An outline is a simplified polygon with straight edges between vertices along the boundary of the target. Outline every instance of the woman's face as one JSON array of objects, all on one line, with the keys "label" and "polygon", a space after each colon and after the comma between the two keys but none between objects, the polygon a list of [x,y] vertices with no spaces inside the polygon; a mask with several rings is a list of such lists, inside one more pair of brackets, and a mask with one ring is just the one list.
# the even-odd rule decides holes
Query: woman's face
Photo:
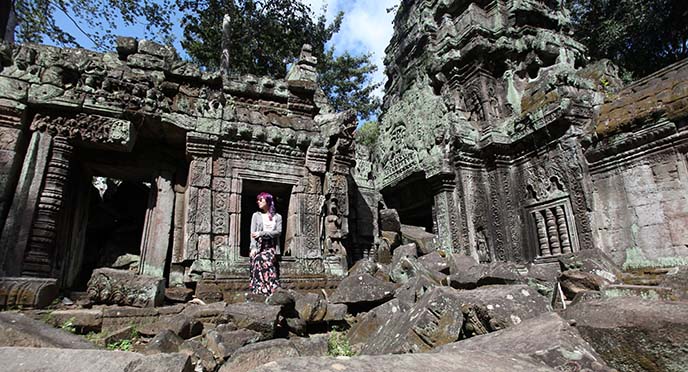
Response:
[{"label": "woman's face", "polygon": [[267,204],[264,198],[258,198],[257,201],[258,208],[263,211],[267,209]]}]

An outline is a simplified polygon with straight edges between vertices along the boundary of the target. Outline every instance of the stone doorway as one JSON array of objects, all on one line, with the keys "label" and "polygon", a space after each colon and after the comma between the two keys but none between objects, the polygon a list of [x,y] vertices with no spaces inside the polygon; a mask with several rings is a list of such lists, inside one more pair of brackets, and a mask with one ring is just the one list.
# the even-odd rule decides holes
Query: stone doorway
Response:
[{"label": "stone doorway", "polygon": [[141,256],[140,248],[150,191],[150,183],[131,181],[102,177],[92,177],[92,183],[88,197],[88,206],[86,226],[83,244],[83,255],[79,272],[71,286],[74,290],[84,290],[93,270],[99,267],[106,267],[118,266],[122,268],[128,268],[138,271],[138,259],[134,263],[135,256]]},{"label": "stone doorway", "polygon": [[248,257],[250,248],[250,226],[253,213],[258,210],[256,202],[257,195],[263,192],[271,193],[275,200],[276,212],[282,216],[282,233],[280,237],[280,245],[284,251],[287,225],[287,218],[290,209],[290,198],[293,186],[289,184],[285,184],[269,182],[249,180],[243,180],[242,184],[241,205],[240,252],[241,257]]},{"label": "stone doorway", "polygon": [[426,231],[432,233],[436,232],[433,213],[434,209],[434,199],[433,188],[429,181],[423,176],[419,174],[411,177],[399,184],[382,190],[383,198],[388,208],[393,208],[397,210],[402,224],[424,227]]}]

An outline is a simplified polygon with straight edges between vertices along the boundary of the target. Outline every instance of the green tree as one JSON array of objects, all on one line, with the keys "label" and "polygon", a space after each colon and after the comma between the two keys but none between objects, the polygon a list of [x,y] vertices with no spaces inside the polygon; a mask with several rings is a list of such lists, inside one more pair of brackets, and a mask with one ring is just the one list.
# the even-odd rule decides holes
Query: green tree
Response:
[{"label": "green tree", "polygon": [[181,44],[195,62],[209,69],[219,68],[222,48],[222,32],[221,25],[225,14],[229,15],[230,21],[229,27],[231,48],[229,58],[231,69],[236,72],[283,77],[286,72],[286,64],[294,61],[303,44],[311,44],[315,55],[321,56],[326,42],[339,30],[343,14],[339,14],[331,24],[327,26],[324,15],[315,20],[309,6],[297,0],[177,0],[177,4],[183,13],[182,25],[185,32]]},{"label": "green tree", "polygon": [[626,80],[642,77],[672,63],[688,57],[688,1],[682,0],[566,0],[566,4],[571,11],[575,30],[574,37],[587,46],[591,55],[594,59],[608,58],[620,66],[625,73]]},{"label": "green tree", "polygon": [[379,136],[379,125],[377,121],[368,121],[356,130],[355,135],[355,139],[357,143],[371,147],[376,143]]},{"label": "green tree", "polygon": [[286,65],[296,60],[303,44],[310,44],[313,48],[313,53],[319,61],[320,85],[331,101],[335,110],[355,109],[359,114],[359,118],[364,119],[376,115],[381,102],[373,93],[380,85],[372,82],[372,74],[377,70],[369,55],[354,56],[347,53],[336,57],[332,48],[326,50],[325,45],[340,28],[344,15],[341,11],[329,25],[323,14],[316,18],[309,6],[298,0],[177,0],[177,4],[184,15],[182,19],[184,34],[182,45],[195,62],[209,69],[216,69],[220,66],[222,46],[222,25],[224,14],[229,15],[229,66],[233,72],[282,77],[286,76]]},{"label": "green tree", "polygon": [[88,38],[98,50],[112,50],[115,36],[112,31],[119,25],[145,24],[147,29],[145,37],[163,42],[171,40],[171,14],[174,9],[171,5],[171,0],[14,0],[14,7],[16,19],[15,39],[19,42],[29,42],[42,43],[48,38],[59,45],[71,47],[82,47],[75,36],[69,33],[57,24],[55,16],[60,13],[66,15],[76,28]]},{"label": "green tree", "polygon": [[337,111],[342,111],[348,109],[355,109],[359,114],[359,119],[365,120],[378,115],[381,104],[380,98],[374,92],[380,87],[381,83],[373,83],[372,78],[373,73],[378,69],[370,60],[371,54],[356,56],[352,55],[347,52],[335,58],[333,48],[329,48],[321,58],[319,82],[324,92],[330,99],[333,108]]}]

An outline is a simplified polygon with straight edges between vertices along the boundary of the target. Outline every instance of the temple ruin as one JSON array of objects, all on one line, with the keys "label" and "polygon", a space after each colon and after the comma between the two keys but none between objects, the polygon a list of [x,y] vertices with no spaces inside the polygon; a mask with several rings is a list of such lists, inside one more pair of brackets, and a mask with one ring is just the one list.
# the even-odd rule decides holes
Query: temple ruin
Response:
[{"label": "temple ruin", "polygon": [[379,142],[369,147],[354,144],[355,112],[333,113],[317,83],[317,62],[307,45],[284,79],[232,74],[227,66],[212,74],[178,58],[174,50],[145,40],[118,38],[117,52],[105,53],[28,44],[0,46],[0,228],[0,305],[41,306],[56,296],[58,290],[83,291],[94,269],[113,265],[119,257],[139,256],[137,274],[162,278],[168,287],[189,286],[205,300],[222,300],[225,293],[246,290],[248,283],[248,229],[256,195],[263,190],[274,194],[285,223],[279,269],[284,287],[298,289],[333,288],[357,259],[374,258],[392,245],[378,226],[380,210],[395,209],[402,224],[419,227],[435,235],[436,249],[470,256],[479,262],[509,261],[519,264],[548,264],[563,254],[599,247],[619,265],[636,266],[686,262],[688,255],[688,184],[686,119],[688,112],[688,61],[680,62],[624,87],[609,61],[589,62],[584,46],[572,39],[568,12],[559,1],[513,0],[402,0],[385,61],[387,78]]},{"label": "temple ruin", "polygon": [[589,62],[585,48],[571,37],[569,14],[560,1],[508,0],[462,1],[402,1],[395,19],[395,33],[386,51],[387,81],[379,141],[373,149],[358,149],[371,158],[375,184],[388,208],[397,208],[402,223],[424,227],[436,235],[443,249],[469,255],[481,262],[503,261],[546,264],[562,254],[596,247],[606,252],[619,264],[647,266],[661,262],[686,262],[688,238],[688,214],[685,127],[688,110],[688,65],[682,61],[623,88],[614,66],[607,61]]},{"label": "temple ruin", "polygon": [[[39,292],[46,287],[83,290],[94,268],[112,265],[119,255],[140,255],[139,274],[165,278],[168,286],[191,284],[212,292],[213,288],[241,290],[247,288],[249,226],[258,192],[265,191],[275,194],[278,210],[284,217],[283,251],[278,266],[285,287],[332,285],[347,272],[348,263],[343,241],[348,240],[347,223],[349,217],[348,176],[353,165],[353,134],[356,124],[354,112],[330,113],[316,83],[315,59],[306,45],[286,79],[201,72],[197,67],[178,59],[174,50],[143,40],[120,37],[116,53],[101,54],[79,49],[64,49],[35,45],[3,46],[1,81],[3,179],[0,185],[3,233],[0,245],[1,271],[10,303],[28,302],[20,297]],[[326,228],[326,221],[340,221],[335,230]]]}]

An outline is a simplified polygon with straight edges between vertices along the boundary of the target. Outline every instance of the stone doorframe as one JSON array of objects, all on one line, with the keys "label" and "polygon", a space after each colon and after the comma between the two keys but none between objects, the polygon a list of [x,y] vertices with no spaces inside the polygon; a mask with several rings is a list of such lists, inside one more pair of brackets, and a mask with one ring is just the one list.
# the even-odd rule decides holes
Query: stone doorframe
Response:
[{"label": "stone doorframe", "polygon": [[[231,261],[241,265],[248,265],[248,257],[244,257],[240,255],[241,218],[251,218],[252,213],[248,212],[244,215],[241,210],[243,181],[248,180],[256,182],[267,182],[292,185],[292,191],[290,198],[289,210],[287,216],[283,216],[284,223],[297,207],[296,205],[299,201],[293,199],[294,190],[304,176],[291,167],[286,167],[281,167],[273,168],[272,174],[266,173],[262,171],[256,171],[249,169],[239,169],[233,168],[232,176],[237,182],[233,183],[231,193],[236,195],[236,211],[230,211],[230,236],[235,237],[230,242]],[[285,243],[292,235],[292,238],[295,232],[291,230],[289,224],[283,233],[285,236]],[[278,170],[283,172],[276,172]]]}]

